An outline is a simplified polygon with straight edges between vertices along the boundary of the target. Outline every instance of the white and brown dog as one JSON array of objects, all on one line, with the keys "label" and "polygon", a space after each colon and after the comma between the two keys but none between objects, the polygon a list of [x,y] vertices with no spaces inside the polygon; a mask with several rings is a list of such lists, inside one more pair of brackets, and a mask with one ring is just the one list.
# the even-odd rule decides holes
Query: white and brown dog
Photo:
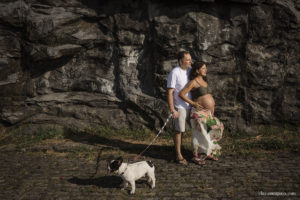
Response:
[{"label": "white and brown dog", "polygon": [[143,161],[130,164],[131,163],[124,163],[122,157],[117,158],[119,159],[108,161],[108,168],[109,172],[113,172],[119,175],[120,175],[123,180],[123,185],[122,189],[126,189],[124,188],[128,186],[128,183],[130,183],[131,187],[130,195],[135,193],[135,181],[145,176],[146,174],[148,177],[148,182],[151,183],[152,190],[155,186],[155,168],[151,161]]}]

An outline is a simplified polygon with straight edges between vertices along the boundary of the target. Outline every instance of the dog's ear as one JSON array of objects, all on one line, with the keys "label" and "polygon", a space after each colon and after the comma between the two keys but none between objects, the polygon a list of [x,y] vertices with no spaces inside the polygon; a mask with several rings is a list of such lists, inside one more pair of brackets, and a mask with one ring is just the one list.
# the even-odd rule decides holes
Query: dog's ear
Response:
[{"label": "dog's ear", "polygon": [[123,161],[123,159],[124,158],[120,157],[118,159],[117,157],[118,164],[121,165]]}]

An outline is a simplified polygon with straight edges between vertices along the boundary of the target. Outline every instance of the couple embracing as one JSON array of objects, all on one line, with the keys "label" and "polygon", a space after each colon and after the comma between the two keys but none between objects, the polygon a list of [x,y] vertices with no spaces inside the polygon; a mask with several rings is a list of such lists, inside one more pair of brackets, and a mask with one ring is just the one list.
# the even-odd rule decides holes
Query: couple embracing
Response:
[{"label": "couple embracing", "polygon": [[218,143],[222,136],[224,126],[214,115],[214,109],[215,103],[211,94],[211,90],[206,80],[206,64],[198,61],[192,64],[190,52],[184,51],[178,53],[178,61],[179,65],[170,72],[167,83],[168,93],[168,103],[170,109],[173,113],[172,117],[174,122],[174,127],[175,131],[174,138],[174,143],[176,154],[176,162],[185,165],[188,163],[181,153],[181,147],[182,135],[185,131],[186,120],[190,117],[192,129],[193,160],[196,164],[201,165],[205,164],[206,159],[218,160],[221,148]]}]

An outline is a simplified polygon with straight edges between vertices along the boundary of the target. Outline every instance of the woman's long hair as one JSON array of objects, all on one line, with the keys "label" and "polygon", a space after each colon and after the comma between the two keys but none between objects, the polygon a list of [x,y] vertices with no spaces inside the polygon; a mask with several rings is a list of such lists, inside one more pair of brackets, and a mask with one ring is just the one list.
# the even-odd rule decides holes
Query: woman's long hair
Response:
[{"label": "woman's long hair", "polygon": [[[195,79],[198,75],[196,71],[200,69],[201,69],[204,64],[206,65],[207,64],[201,61],[197,61],[193,63],[192,66],[192,67],[189,78],[191,80]],[[205,81],[206,81],[206,77],[203,77]]]}]

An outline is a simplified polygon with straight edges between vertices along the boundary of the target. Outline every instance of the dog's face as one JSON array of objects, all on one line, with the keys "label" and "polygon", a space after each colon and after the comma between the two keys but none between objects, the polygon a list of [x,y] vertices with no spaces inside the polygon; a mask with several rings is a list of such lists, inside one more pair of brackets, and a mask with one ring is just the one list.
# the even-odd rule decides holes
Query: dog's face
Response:
[{"label": "dog's face", "polygon": [[107,162],[108,168],[108,170],[110,173],[115,172],[118,170],[121,165],[123,161],[122,157],[117,158],[116,160],[112,160]]}]

